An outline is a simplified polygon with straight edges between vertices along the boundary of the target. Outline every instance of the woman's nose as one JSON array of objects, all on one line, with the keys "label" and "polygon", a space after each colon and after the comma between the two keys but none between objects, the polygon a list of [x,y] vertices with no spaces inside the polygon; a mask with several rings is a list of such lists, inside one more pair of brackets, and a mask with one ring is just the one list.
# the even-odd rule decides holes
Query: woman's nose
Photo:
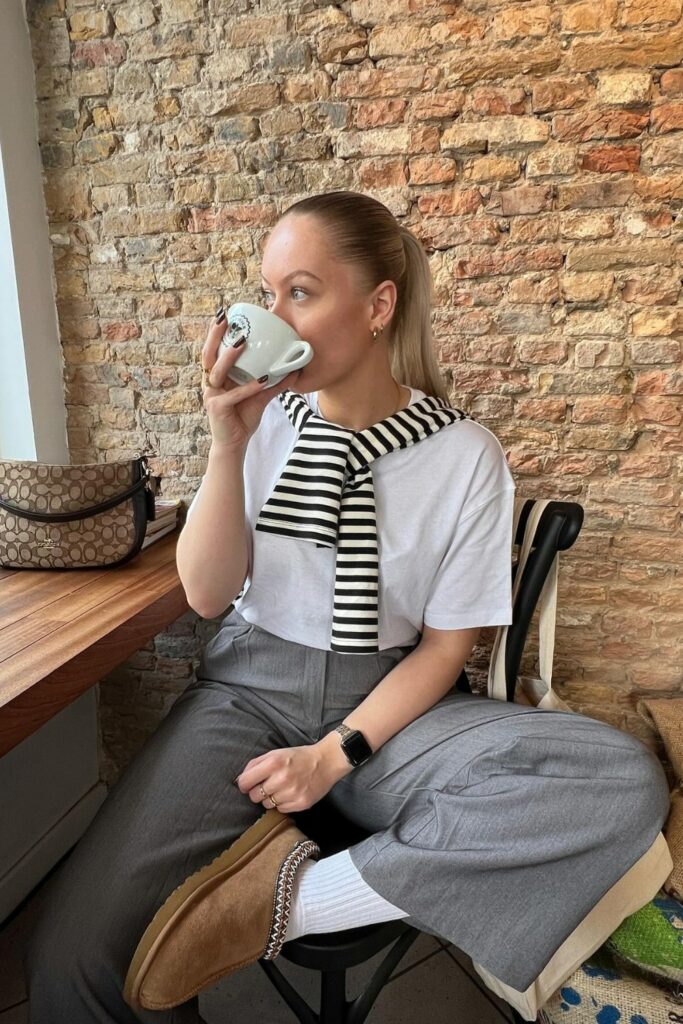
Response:
[{"label": "woman's nose", "polygon": [[270,311],[287,323],[292,327],[291,319],[287,316],[286,309],[286,304],[284,300],[276,299],[270,307]]}]

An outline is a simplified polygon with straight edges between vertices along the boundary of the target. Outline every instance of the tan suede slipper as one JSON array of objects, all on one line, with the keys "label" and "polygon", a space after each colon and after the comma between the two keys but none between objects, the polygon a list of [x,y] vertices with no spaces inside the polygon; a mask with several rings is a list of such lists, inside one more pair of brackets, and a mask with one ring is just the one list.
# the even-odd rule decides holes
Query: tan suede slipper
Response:
[{"label": "tan suede slipper", "polygon": [[220,978],[260,958],[273,959],[279,952],[284,942],[291,905],[292,886],[298,870],[306,858],[319,856],[319,847],[303,835],[290,818],[275,810],[269,810],[212,862],[185,880],[162,904],[140,940],[125,979],[124,999],[132,1008],[167,1009],[183,1003]]}]

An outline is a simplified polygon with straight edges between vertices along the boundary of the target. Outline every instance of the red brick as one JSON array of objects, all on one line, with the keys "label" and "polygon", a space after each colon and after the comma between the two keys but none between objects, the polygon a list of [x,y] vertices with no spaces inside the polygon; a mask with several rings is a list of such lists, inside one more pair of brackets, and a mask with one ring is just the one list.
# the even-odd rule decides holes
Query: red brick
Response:
[{"label": "red brick", "polygon": [[679,426],[683,420],[683,411],[681,401],[675,398],[645,396],[639,398],[634,402],[633,411],[634,418],[640,422],[653,422],[668,426]]},{"label": "red brick", "polygon": [[[511,363],[513,355],[513,341],[508,338],[481,336],[468,342],[465,349],[465,358],[472,363],[492,363],[506,366]],[[470,312],[470,316],[488,321],[489,317],[480,310]],[[467,321],[466,319],[461,328],[463,332],[467,332]],[[476,319],[472,322],[476,323]]]},{"label": "red brick", "polygon": [[478,189],[465,189],[457,190],[453,189],[447,191],[431,192],[418,198],[418,211],[425,216],[460,216],[473,213],[483,204],[482,196]]},{"label": "red brick", "polygon": [[532,111],[539,113],[555,110],[571,108],[587,101],[591,95],[591,89],[587,81],[580,79],[549,79],[534,84],[532,96]]},{"label": "red brick", "polygon": [[483,394],[514,394],[528,390],[529,383],[527,374],[516,371],[505,371],[493,369],[477,370],[468,368],[464,366],[457,366],[454,372],[453,387],[455,392]]},{"label": "red brick", "polygon": [[415,96],[412,100],[410,106],[411,117],[415,120],[441,119],[455,116],[462,111],[466,94],[463,88],[440,93],[430,93]]},{"label": "red brick", "polygon": [[431,88],[429,80],[431,76],[429,66],[409,66],[392,69],[378,69],[344,70],[340,72],[333,88],[334,94],[344,98],[360,97],[369,98],[374,97],[403,96]]},{"label": "red brick", "polygon": [[510,303],[527,305],[532,304],[544,304],[557,301],[560,297],[558,280],[556,275],[551,275],[538,281],[525,278],[519,278],[510,282],[507,297]]},{"label": "red brick", "polygon": [[661,562],[674,565],[683,551],[680,539],[672,537],[658,537],[646,532],[629,531],[614,537],[612,543],[613,550],[616,555],[630,562]]},{"label": "red brick", "polygon": [[515,273],[525,271],[559,268],[563,262],[563,255],[559,249],[549,246],[539,246],[534,248],[519,247],[457,260],[454,266],[455,278],[476,277]]},{"label": "red brick", "polygon": [[653,107],[651,114],[651,130],[653,134],[660,134],[683,129],[683,102],[669,102]]},{"label": "red brick", "polygon": [[680,396],[683,392],[683,371],[678,370],[670,371],[655,371],[639,374],[635,377],[634,390],[637,395],[669,395]]},{"label": "red brick", "polygon": [[373,128],[385,125],[393,125],[402,122],[404,113],[407,106],[407,101],[400,99],[385,99],[359,104],[354,115],[354,124],[360,128]]},{"label": "red brick", "polygon": [[[548,474],[575,475],[586,477],[599,470],[604,470],[605,458],[592,454],[566,454],[547,457],[544,464],[544,471]],[[609,569],[605,574],[610,575]]]},{"label": "red brick", "polygon": [[663,73],[660,80],[660,88],[663,95],[674,96],[683,95],[683,68],[672,68]]},{"label": "red brick", "polygon": [[72,48],[72,61],[75,66],[97,67],[102,66],[119,66],[126,58],[127,51],[124,42],[111,39],[100,39],[77,42]]},{"label": "red brick", "polygon": [[440,145],[440,131],[438,127],[434,125],[424,125],[411,128],[409,142],[410,149],[409,150],[410,154],[427,153],[438,153]]},{"label": "red brick", "polygon": [[515,216],[525,214],[534,214],[551,209],[553,194],[553,185],[526,185],[506,190],[500,193],[502,216]]},{"label": "red brick", "polygon": [[636,67],[673,66],[679,62],[683,43],[683,26],[645,33],[641,31],[623,32],[617,35],[590,40],[575,39],[568,57],[568,65],[578,72],[582,72],[629,66]]},{"label": "red brick", "polygon": [[625,0],[621,16],[621,25],[626,26],[654,25],[668,22],[672,23],[678,21],[681,15],[681,0]]},{"label": "red brick", "polygon": [[566,415],[567,401],[563,398],[542,398],[538,399],[518,399],[515,404],[515,414],[517,418],[535,421],[563,423]]},{"label": "red brick", "polygon": [[644,455],[636,453],[626,453],[619,455],[618,466],[621,475],[648,478],[658,478],[667,477],[671,471],[673,461],[669,458],[650,454]]},{"label": "red brick", "polygon": [[614,424],[624,422],[627,416],[630,399],[620,396],[603,395],[598,397],[576,397],[572,412],[572,418],[575,422],[584,423],[610,423]]},{"label": "red brick", "polygon": [[445,157],[434,155],[415,157],[409,161],[410,177],[410,184],[439,184],[455,180],[457,173],[457,164],[455,160]]},{"label": "red brick", "polygon": [[447,249],[456,245],[473,244],[496,244],[500,238],[500,231],[498,223],[493,218],[473,217],[466,220],[453,218],[424,218],[413,230],[428,249]]},{"label": "red brick", "polygon": [[681,284],[676,277],[668,279],[662,275],[658,275],[655,279],[642,277],[626,279],[623,283],[621,294],[623,302],[636,303],[650,306],[657,305],[674,305],[678,299],[681,289]]},{"label": "red brick", "polygon": [[245,224],[257,226],[274,224],[277,215],[275,207],[270,204],[243,204],[232,206],[227,206],[216,209],[194,208],[190,209],[191,219],[189,230],[194,232],[209,231],[217,231]]},{"label": "red brick", "polygon": [[683,199],[683,173],[667,173],[652,178],[642,175],[636,177],[634,182],[636,194],[645,201],[666,201],[674,199]]},{"label": "red brick", "polygon": [[468,100],[468,109],[480,116],[494,116],[506,114],[524,114],[526,110],[526,92],[519,86],[506,89],[489,86],[481,86],[472,90]]},{"label": "red brick", "polygon": [[108,341],[117,342],[129,340],[141,337],[141,330],[139,325],[132,321],[125,322],[111,322],[102,326],[102,334]]},{"label": "red brick", "polygon": [[538,364],[556,364],[564,362],[567,357],[567,343],[562,339],[542,339],[531,338],[518,341],[518,353],[521,363]]},{"label": "red brick", "polygon": [[358,165],[358,172],[362,183],[365,188],[385,188],[393,186],[406,184],[408,179],[404,159],[386,159],[378,158],[360,161]]},{"label": "red brick", "polygon": [[624,206],[631,197],[635,187],[633,182],[627,179],[623,180],[616,180],[558,185],[558,209],[563,210],[574,208],[596,208],[616,206]]},{"label": "red brick", "polygon": [[608,146],[596,147],[582,154],[581,159],[581,167],[585,170],[607,173],[637,171],[640,165],[641,155],[641,148],[638,144],[629,146]]},{"label": "red brick", "polygon": [[552,136],[561,141],[569,141],[586,142],[594,139],[633,138],[645,131],[648,125],[649,117],[648,113],[613,109],[604,110],[596,109],[588,109],[572,114],[558,114],[552,120]]}]

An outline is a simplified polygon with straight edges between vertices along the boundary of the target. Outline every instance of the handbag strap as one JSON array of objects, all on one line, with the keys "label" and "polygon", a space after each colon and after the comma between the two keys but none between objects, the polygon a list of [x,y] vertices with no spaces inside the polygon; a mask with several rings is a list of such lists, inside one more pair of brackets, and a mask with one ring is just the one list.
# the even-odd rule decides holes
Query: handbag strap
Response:
[{"label": "handbag strap", "polygon": [[16,506],[0,497],[0,508],[17,516],[33,521],[52,523],[59,523],[84,519],[106,511],[127,500],[146,487],[150,478],[149,472],[145,466],[141,478],[123,492],[95,505],[77,511],[59,512],[38,512]]},{"label": "handbag strap", "polygon": [[[539,597],[539,669],[541,678],[546,684],[549,692],[552,688],[552,668],[554,651],[557,596],[558,566],[559,557],[556,553]],[[516,570],[512,593],[512,603],[514,607],[527,563],[533,547],[541,517],[549,503],[548,499],[536,499],[533,504],[528,516],[519,550]],[[500,700],[507,700],[507,689],[505,667],[506,646],[509,626],[499,626],[496,632],[489,665],[488,682],[488,696]],[[516,499],[513,526],[513,544],[516,537],[521,514],[526,499]]]}]

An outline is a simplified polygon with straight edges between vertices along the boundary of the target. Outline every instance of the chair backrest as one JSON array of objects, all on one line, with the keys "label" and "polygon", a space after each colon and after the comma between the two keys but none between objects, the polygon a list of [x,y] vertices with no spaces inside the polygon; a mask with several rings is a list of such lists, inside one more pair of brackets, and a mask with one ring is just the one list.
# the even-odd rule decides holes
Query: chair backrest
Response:
[{"label": "chair backrest", "polygon": [[[541,514],[532,537],[527,537],[527,530],[533,527],[535,500],[530,499],[523,502],[516,529],[515,544],[520,552],[526,540],[531,543],[531,550],[522,574],[513,605],[513,622],[507,629],[505,652],[505,682],[508,701],[514,700],[518,672],[530,624],[544,585],[560,551],[568,550],[575,542],[581,529],[584,515],[582,506],[575,502],[548,501]],[[513,584],[516,583],[517,565],[513,569]]]}]

